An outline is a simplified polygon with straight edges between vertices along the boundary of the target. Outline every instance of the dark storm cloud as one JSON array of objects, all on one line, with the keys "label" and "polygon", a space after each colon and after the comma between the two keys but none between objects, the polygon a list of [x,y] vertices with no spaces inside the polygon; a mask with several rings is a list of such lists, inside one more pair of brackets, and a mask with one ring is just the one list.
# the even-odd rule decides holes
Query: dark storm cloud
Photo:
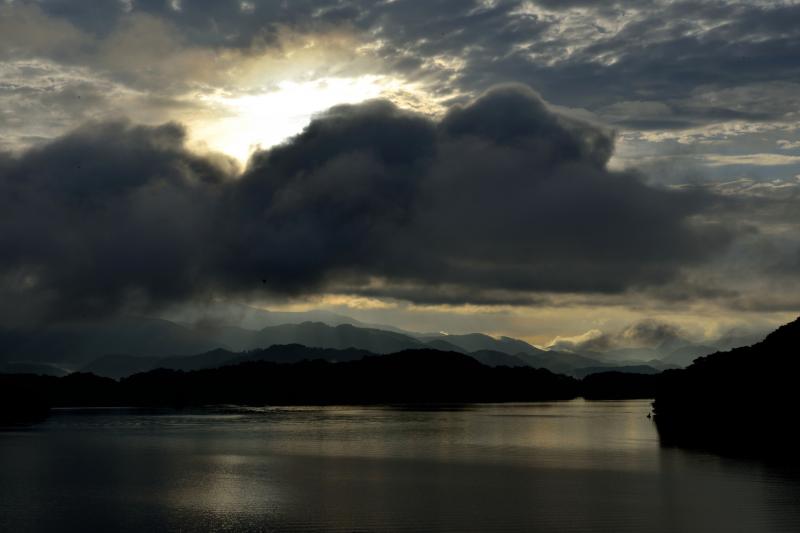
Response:
[{"label": "dark storm cloud", "polygon": [[420,187],[435,152],[435,126],[426,119],[400,111],[388,102],[376,101],[357,106],[335,107],[311,123],[304,132],[285,145],[254,156],[246,173],[231,191],[226,214],[233,248],[227,258],[228,268],[236,273],[235,278],[247,284],[252,279],[266,277],[273,288],[285,291],[296,291],[318,283],[334,269],[380,270],[379,262],[384,260],[388,249],[394,247],[419,205]]},{"label": "dark storm cloud", "polygon": [[648,186],[634,174],[611,172],[605,167],[614,145],[607,132],[552,112],[534,92],[519,85],[495,88],[467,106],[453,107],[439,122],[412,114],[383,101],[335,107],[316,118],[302,133],[281,146],[255,155],[244,173],[236,178],[228,160],[193,155],[184,148],[180,126],[140,127],[122,123],[90,124],[43,147],[0,161],[0,280],[5,302],[42,302],[62,313],[106,313],[124,307],[186,300],[211,293],[266,291],[292,295],[347,288],[350,292],[404,298],[426,288],[425,301],[498,303],[506,292],[508,304],[520,301],[520,293],[565,291],[613,293],[668,282],[685,266],[700,264],[727,244],[730,236],[720,228],[693,221],[717,200],[702,190],[674,191]]},{"label": "dark storm cloud", "polygon": [[187,297],[198,289],[197,269],[213,251],[214,240],[204,241],[213,231],[213,221],[209,216],[223,181],[229,174],[223,163],[192,155],[183,148],[184,132],[179,126],[139,127],[120,122],[89,125],[14,159],[7,158],[0,168],[0,285],[5,318],[33,303],[45,304],[55,315],[103,314],[140,300],[153,304]]},{"label": "dark storm cloud", "polygon": [[[519,86],[495,89],[468,106],[451,109],[438,124],[401,112],[386,103],[335,108],[287,145],[256,157],[236,191],[245,199],[232,203],[243,218],[234,228],[248,227],[240,249],[231,258],[259,254],[259,259],[243,263],[248,269],[266,264],[279,267],[284,288],[289,280],[304,287],[335,270],[343,277],[379,276],[395,281],[467,287],[477,292],[476,301],[483,290],[616,292],[641,284],[660,283],[669,280],[680,266],[700,261],[728,237],[720,229],[693,227],[686,219],[702,210],[711,197],[667,191],[646,186],[635,175],[611,173],[605,169],[613,141],[600,130],[551,113],[536,94]],[[257,242],[273,243],[272,250],[252,246]],[[393,295],[393,286],[388,285],[382,295]]]}]

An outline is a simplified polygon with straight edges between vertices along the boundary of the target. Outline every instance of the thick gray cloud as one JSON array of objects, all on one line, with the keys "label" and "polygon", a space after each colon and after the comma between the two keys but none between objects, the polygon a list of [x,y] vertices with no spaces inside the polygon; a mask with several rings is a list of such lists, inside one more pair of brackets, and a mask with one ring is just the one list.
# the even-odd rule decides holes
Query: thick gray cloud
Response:
[{"label": "thick gray cloud", "polygon": [[193,295],[203,283],[201,270],[215,242],[203,238],[214,233],[211,215],[224,180],[231,175],[229,162],[195,156],[183,148],[184,132],[179,126],[170,124],[159,127],[138,127],[125,123],[92,123],[17,158],[6,158],[0,168],[0,278],[4,317],[12,319],[30,307],[43,306],[51,313],[62,316],[107,313],[136,303],[156,304]]},{"label": "thick gray cloud", "polygon": [[[397,283],[440,287],[443,301],[451,302],[457,288],[472,290],[471,301],[481,302],[485,291],[567,291],[618,292],[634,286],[667,282],[682,266],[700,262],[728,241],[721,228],[695,225],[688,220],[715,201],[711,195],[663,190],[647,186],[635,175],[609,172],[605,166],[612,149],[612,139],[603,131],[550,112],[534,92],[518,86],[494,89],[466,107],[454,107],[437,123],[402,112],[385,102],[335,108],[286,145],[256,157],[238,185],[230,219],[242,245],[231,257],[257,256],[254,260],[232,265],[279,273],[274,285],[289,289],[296,282],[303,288],[334,272],[350,281],[376,277],[391,281],[385,287],[366,289],[370,295],[408,296],[408,286],[395,292]],[[437,291],[429,288],[427,299],[436,299]]]},{"label": "thick gray cloud", "polygon": [[236,176],[232,163],[223,157],[194,155],[184,147],[184,133],[179,126],[142,127],[123,123],[92,123],[39,148],[0,161],[0,284],[6,316],[23,302],[47,304],[49,311],[68,316],[152,306],[216,294],[302,294],[345,288],[354,293],[411,298],[423,288],[426,301],[498,302],[498,295],[511,294],[510,303],[520,299],[519,293],[558,292],[618,292],[670,282],[687,266],[698,265],[725,247],[731,236],[720,227],[695,220],[717,203],[717,196],[704,190],[673,191],[646,185],[636,174],[611,172],[605,167],[613,148],[613,138],[600,129],[553,112],[533,91],[519,85],[493,89],[468,105],[452,107],[439,122],[404,111],[385,101],[335,107],[315,119],[302,133],[282,145],[255,155],[244,173]]}]

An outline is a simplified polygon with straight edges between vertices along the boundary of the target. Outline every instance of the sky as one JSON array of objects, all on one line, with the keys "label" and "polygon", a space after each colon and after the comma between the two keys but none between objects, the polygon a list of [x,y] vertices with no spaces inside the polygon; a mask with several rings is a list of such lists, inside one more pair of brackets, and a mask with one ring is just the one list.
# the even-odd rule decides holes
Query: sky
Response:
[{"label": "sky", "polygon": [[606,1],[602,0],[452,1],[3,0],[0,4],[0,324],[13,327],[132,314],[156,315],[236,301],[271,309],[330,309],[364,320],[418,331],[479,332],[520,337],[540,345],[630,330],[631,324],[660,324],[699,339],[747,329],[768,328],[796,317],[800,302],[800,1]]}]

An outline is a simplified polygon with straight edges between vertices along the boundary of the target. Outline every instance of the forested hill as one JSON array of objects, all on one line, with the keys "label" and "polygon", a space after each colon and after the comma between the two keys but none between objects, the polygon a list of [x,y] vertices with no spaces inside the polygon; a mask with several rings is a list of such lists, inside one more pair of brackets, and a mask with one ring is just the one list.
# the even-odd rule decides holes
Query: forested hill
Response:
[{"label": "forested hill", "polygon": [[9,418],[16,412],[38,412],[41,406],[181,406],[219,404],[265,405],[270,404],[332,404],[474,402],[495,402],[569,399],[580,395],[579,380],[547,371],[528,367],[489,367],[468,356],[459,353],[425,349],[413,350],[337,363],[323,360],[280,363],[269,361],[248,361],[222,367],[189,371],[158,369],[136,374],[118,381],[86,373],[77,373],[62,377],[0,374],[0,403]]},{"label": "forested hill", "polygon": [[657,425],[664,442],[758,454],[782,452],[794,454],[799,443],[795,423],[800,400],[797,393],[800,376],[800,318],[779,328],[759,343],[725,352],[718,352],[698,359],[686,369],[665,371],[661,377],[654,406]]}]

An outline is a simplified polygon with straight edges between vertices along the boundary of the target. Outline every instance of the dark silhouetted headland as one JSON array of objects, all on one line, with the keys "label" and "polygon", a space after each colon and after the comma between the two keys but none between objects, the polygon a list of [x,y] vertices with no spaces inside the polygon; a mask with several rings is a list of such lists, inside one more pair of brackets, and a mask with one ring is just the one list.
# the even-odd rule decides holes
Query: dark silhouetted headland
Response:
[{"label": "dark silhouetted headland", "polygon": [[795,425],[798,403],[797,389],[800,366],[800,318],[772,332],[761,342],[748,347],[737,348],[727,352],[718,352],[698,359],[686,369],[665,371],[661,376],[654,405],[655,419],[663,443],[758,455],[780,454],[784,456],[796,454],[799,442]]}]

